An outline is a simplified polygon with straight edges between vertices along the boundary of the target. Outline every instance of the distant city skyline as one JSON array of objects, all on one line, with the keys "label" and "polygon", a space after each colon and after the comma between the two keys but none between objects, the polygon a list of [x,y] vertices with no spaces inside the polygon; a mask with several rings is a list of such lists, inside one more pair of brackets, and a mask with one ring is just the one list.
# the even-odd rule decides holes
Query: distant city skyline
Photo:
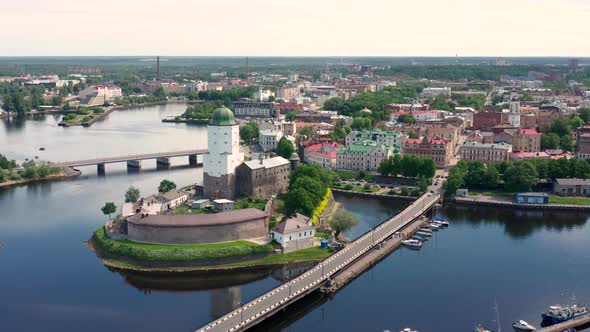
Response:
[{"label": "distant city skyline", "polygon": [[130,0],[121,1],[107,0],[96,2],[57,0],[49,2],[38,0],[21,0],[4,2],[0,14],[0,56],[105,56],[158,54],[172,56],[453,56],[570,56],[579,57],[590,56],[590,44],[586,42],[583,35],[590,27],[590,0],[506,0],[488,1],[454,0],[443,1],[429,0],[402,1],[396,0],[318,0],[279,1],[275,0],[169,0],[165,2]]}]

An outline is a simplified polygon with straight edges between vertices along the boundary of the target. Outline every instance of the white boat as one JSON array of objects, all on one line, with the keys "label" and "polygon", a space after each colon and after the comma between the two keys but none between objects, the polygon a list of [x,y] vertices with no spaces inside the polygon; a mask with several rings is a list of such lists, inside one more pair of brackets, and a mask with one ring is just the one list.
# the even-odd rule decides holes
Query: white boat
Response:
[{"label": "white boat", "polygon": [[432,220],[432,223],[439,225],[443,227],[445,227],[449,226],[449,222],[442,220]]},{"label": "white boat", "polygon": [[437,231],[442,227],[435,224],[429,223],[425,225],[425,227],[433,231]]},{"label": "white boat", "polygon": [[402,244],[410,248],[416,249],[420,249],[423,245],[424,244],[420,241],[415,239],[410,239],[402,241]]},{"label": "white boat", "polygon": [[401,332],[419,332],[416,330],[414,330],[410,328],[405,328],[400,331]]},{"label": "white boat", "polygon": [[533,331],[536,329],[532,325],[527,322],[523,320],[520,320],[512,324],[512,327],[517,330],[520,331]]},{"label": "white boat", "polygon": [[432,230],[427,228],[423,228],[425,227],[421,228],[418,231],[430,234],[431,236],[432,234]]},{"label": "white boat", "polygon": [[432,233],[431,232],[429,233],[421,231],[418,231],[414,234],[424,236],[424,237],[428,237],[432,236]]}]

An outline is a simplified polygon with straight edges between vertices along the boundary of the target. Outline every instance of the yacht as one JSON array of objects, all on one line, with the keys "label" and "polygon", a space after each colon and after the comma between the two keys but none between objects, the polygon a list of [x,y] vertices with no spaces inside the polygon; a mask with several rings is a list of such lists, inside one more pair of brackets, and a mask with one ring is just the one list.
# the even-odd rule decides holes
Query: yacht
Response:
[{"label": "yacht", "polygon": [[422,242],[416,239],[410,239],[402,241],[402,244],[409,248],[415,249],[419,249],[422,248],[423,244]]},{"label": "yacht", "polygon": [[428,237],[424,236],[425,235],[416,234],[412,237],[418,240],[423,242],[428,240]]},{"label": "yacht", "polygon": [[449,222],[445,220],[439,219],[433,219],[432,222],[433,223],[437,224],[441,226],[445,227],[449,226]]},{"label": "yacht", "polygon": [[432,235],[432,230],[427,228],[420,228],[418,231],[420,232],[427,233],[431,235]]},{"label": "yacht", "polygon": [[422,231],[418,231],[414,234],[419,235],[424,237],[428,237],[432,236],[432,235],[431,231],[430,233]]},{"label": "yacht", "polygon": [[518,331],[533,331],[536,329],[532,325],[527,322],[523,320],[520,320],[512,324],[512,327]]},{"label": "yacht", "polygon": [[589,312],[588,308],[584,306],[575,304],[568,306],[561,306],[557,305],[549,307],[549,310],[543,313],[542,316],[543,321],[548,323],[557,324],[563,322],[583,316],[588,314]]}]

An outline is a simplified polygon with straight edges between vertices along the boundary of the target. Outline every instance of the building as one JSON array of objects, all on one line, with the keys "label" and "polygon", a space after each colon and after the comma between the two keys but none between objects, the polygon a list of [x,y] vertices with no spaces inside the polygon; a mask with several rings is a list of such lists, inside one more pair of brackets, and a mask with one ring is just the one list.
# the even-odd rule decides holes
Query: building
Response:
[{"label": "building", "polygon": [[279,130],[263,130],[259,132],[258,143],[261,147],[263,151],[267,152],[270,151],[274,151],[277,147],[280,140],[283,136],[283,132]]},{"label": "building", "polygon": [[553,192],[558,195],[563,196],[586,196],[590,195],[590,179],[569,178],[559,179],[559,178],[554,180],[553,187]]},{"label": "building", "polygon": [[234,201],[226,199],[216,199],[214,200],[213,201],[213,206],[215,211],[219,212],[232,211],[234,208]]},{"label": "building", "polygon": [[276,226],[271,232],[272,239],[279,243],[285,253],[307,248],[313,246],[314,235],[315,231],[310,218],[301,214],[297,213],[293,216],[288,218]]},{"label": "building", "polygon": [[478,112],[473,115],[473,129],[478,130],[491,130],[494,126],[502,124],[502,113],[498,112],[489,111],[487,112]]},{"label": "building", "polygon": [[346,137],[345,141],[347,146],[354,143],[359,142],[370,140],[374,141],[380,144],[392,147],[396,147],[398,150],[401,145],[404,138],[407,138],[407,135],[396,131],[386,131],[378,129],[372,129],[374,130],[351,131]]},{"label": "building", "polygon": [[577,129],[576,134],[577,145],[576,152],[576,158],[581,159],[590,159],[590,125],[586,125]]},{"label": "building", "polygon": [[504,143],[496,143],[492,144],[475,142],[472,141],[464,143],[461,147],[461,155],[463,160],[478,160],[487,163],[499,163],[505,161],[509,161],[512,151],[512,145]]},{"label": "building", "polygon": [[305,148],[304,149],[304,162],[309,163],[316,163],[320,165],[325,168],[331,169],[335,169],[337,165],[337,154],[339,149],[344,146],[340,144],[332,142],[325,142],[323,143],[313,144]]},{"label": "building", "polygon": [[518,129],[512,137],[512,148],[514,152],[522,151],[525,152],[539,152],[541,147],[541,134],[533,129]]},{"label": "building", "polygon": [[287,159],[280,157],[273,157],[264,159],[247,161],[243,163],[237,168],[236,172],[238,176],[237,186],[238,194],[246,196],[254,196],[264,198],[268,198],[274,195],[288,192],[289,176],[291,169],[291,163]]},{"label": "building", "polygon": [[514,202],[518,204],[549,204],[549,194],[545,193],[525,192],[527,193],[515,193],[514,198]]},{"label": "building", "polygon": [[266,239],[268,235],[268,228],[270,217],[268,213],[254,208],[245,209],[211,214],[179,215],[154,215],[144,216],[139,213],[127,218],[128,232],[128,240],[136,242],[162,244],[198,244],[224,242],[251,239]]},{"label": "building", "polygon": [[298,123],[299,121],[303,122],[316,122],[332,123],[332,114],[330,113],[310,112],[306,111],[295,115],[295,119]]},{"label": "building", "polygon": [[270,97],[274,97],[275,95],[276,94],[272,91],[267,89],[268,90],[263,90],[262,88],[258,88],[260,89],[255,92],[254,91],[253,97],[256,101],[263,102],[268,101]]},{"label": "building", "polygon": [[449,97],[452,95],[452,91],[450,87],[432,87],[428,88],[424,88],[422,92],[422,96],[426,98],[435,98],[438,96],[442,96]]},{"label": "building", "polygon": [[292,86],[294,87],[282,87],[277,89],[276,96],[277,99],[281,99],[285,101],[290,101],[295,98],[301,96],[300,89],[296,86]]},{"label": "building", "polygon": [[422,158],[431,158],[435,161],[437,168],[446,168],[450,162],[452,146],[447,140],[440,138],[421,138],[417,139],[407,138],[402,141],[402,154],[415,155]]},{"label": "building", "polygon": [[346,171],[358,171],[363,170],[373,172],[377,172],[382,161],[395,153],[400,151],[394,151],[394,148],[380,144],[375,141],[368,140],[366,141],[356,142],[339,149],[337,155],[337,160],[336,169]]},{"label": "building", "polygon": [[78,97],[81,104],[93,106],[102,105],[106,102],[112,101],[116,98],[122,97],[122,93],[121,88],[117,86],[107,85],[91,86],[84,89],[79,92]]},{"label": "building", "polygon": [[234,111],[236,117],[243,117],[266,118],[276,118],[278,112],[275,110],[274,103],[266,102],[258,102],[247,100],[242,100],[234,102]]},{"label": "building", "polygon": [[213,112],[211,120],[208,126],[208,151],[203,157],[203,176],[204,198],[224,198],[233,199],[235,196],[235,173],[236,167],[242,163],[244,159],[244,155],[240,151],[239,140],[239,126],[235,119],[232,111],[226,107],[222,107],[217,109]]},{"label": "building", "polygon": [[141,213],[147,215],[156,215],[161,213],[175,208],[188,200],[188,193],[177,190],[172,190],[162,194],[149,196],[140,200],[139,201],[138,207]]},{"label": "building", "polygon": [[390,114],[390,121],[397,122],[398,118],[402,115],[411,115],[415,118],[417,122],[431,121],[432,120],[441,119],[442,115],[441,111],[435,110],[415,110],[409,111],[401,110]]}]

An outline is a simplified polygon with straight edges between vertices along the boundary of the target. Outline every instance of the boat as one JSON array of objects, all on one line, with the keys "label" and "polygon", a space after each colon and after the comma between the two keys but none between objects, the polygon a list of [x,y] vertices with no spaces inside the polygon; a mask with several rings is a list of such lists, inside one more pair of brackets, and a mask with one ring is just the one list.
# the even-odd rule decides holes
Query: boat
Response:
[{"label": "boat", "polygon": [[587,307],[580,305],[575,304],[568,306],[562,306],[558,305],[550,306],[548,311],[544,312],[542,315],[543,322],[547,322],[552,324],[556,324],[580,317],[586,315],[590,312]]},{"label": "boat", "polygon": [[428,237],[417,234],[413,236],[413,238],[423,242],[428,240]]},{"label": "boat", "polygon": [[428,237],[432,236],[432,233],[429,233],[421,231],[417,231],[415,234],[426,237]]},{"label": "boat", "polygon": [[427,233],[431,235],[432,235],[432,230],[427,228],[423,228],[425,227],[421,228],[417,231]]},{"label": "boat", "polygon": [[39,149],[40,151],[44,151],[47,149],[44,147],[40,147]]},{"label": "boat", "polygon": [[401,332],[419,332],[416,330],[414,330],[410,328],[405,328],[400,331]]},{"label": "boat", "polygon": [[429,223],[425,225],[425,227],[433,231],[437,231],[442,227],[435,224]]},{"label": "boat", "polygon": [[409,248],[416,249],[420,249],[423,245],[424,244],[420,241],[415,239],[409,239],[407,240],[403,240],[401,243]]},{"label": "boat", "polygon": [[536,329],[532,325],[527,322],[523,320],[520,320],[512,324],[512,327],[517,330],[520,331],[533,331]]},{"label": "boat", "polygon": [[480,325],[479,325],[475,328],[475,332],[492,332],[494,331],[483,327]]},{"label": "boat", "polygon": [[445,220],[434,219],[434,220],[430,221],[433,223],[439,225],[443,227],[447,227],[449,226],[449,222]]}]

